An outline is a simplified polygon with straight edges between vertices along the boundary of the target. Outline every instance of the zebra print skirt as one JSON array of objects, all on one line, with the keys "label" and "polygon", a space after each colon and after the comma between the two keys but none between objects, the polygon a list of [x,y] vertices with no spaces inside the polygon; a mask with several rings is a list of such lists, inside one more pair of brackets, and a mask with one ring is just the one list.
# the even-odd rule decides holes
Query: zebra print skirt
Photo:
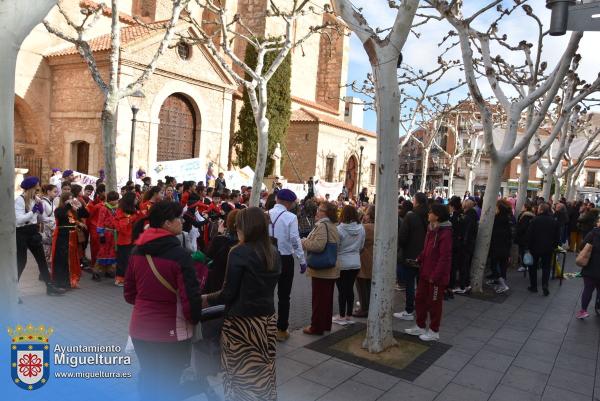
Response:
[{"label": "zebra print skirt", "polygon": [[268,401],[277,399],[275,368],[276,346],[276,318],[274,314],[270,316],[248,317],[229,317],[224,320],[221,339],[221,361],[225,374],[223,384],[226,401]]}]

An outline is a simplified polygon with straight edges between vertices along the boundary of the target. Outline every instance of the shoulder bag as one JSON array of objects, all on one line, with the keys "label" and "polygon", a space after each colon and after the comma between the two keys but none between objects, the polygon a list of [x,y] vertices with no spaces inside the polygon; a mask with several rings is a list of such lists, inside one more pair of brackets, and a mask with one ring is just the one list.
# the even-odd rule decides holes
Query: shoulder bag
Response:
[{"label": "shoulder bag", "polygon": [[591,257],[593,246],[589,243],[585,245],[585,247],[579,253],[576,258],[575,262],[577,266],[584,268],[588,265]]},{"label": "shoulder bag", "polygon": [[335,267],[337,260],[337,250],[338,244],[335,242],[329,242],[329,234],[328,227],[327,223],[323,223],[325,226],[327,234],[326,235],[326,244],[324,250],[320,252],[307,252],[307,265],[311,268],[315,270],[320,270],[329,269]]}]

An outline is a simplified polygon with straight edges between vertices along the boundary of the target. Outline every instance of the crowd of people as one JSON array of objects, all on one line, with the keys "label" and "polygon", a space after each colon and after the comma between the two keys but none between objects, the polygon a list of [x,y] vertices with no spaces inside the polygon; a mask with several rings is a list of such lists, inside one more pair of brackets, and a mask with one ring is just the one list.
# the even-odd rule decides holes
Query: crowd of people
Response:
[{"label": "crowd of people", "polygon": [[[50,183],[41,187],[39,178],[29,177],[20,184],[24,192],[15,200],[19,278],[25,267],[28,249],[35,258],[48,295],[62,295],[79,286],[86,269],[93,281],[111,280],[124,291],[125,300],[133,306],[129,332],[141,367],[139,383],[143,399],[153,399],[165,389],[184,398],[196,391],[180,384],[181,373],[190,362],[205,310],[224,304],[220,337],[220,360],[224,373],[224,387],[227,400],[276,400],[275,364],[276,342],[288,340],[291,294],[295,274],[308,274],[312,284],[312,311],[310,324],[302,330],[309,335],[322,335],[332,329],[332,324],[349,325],[368,315],[373,265],[375,210],[365,190],[356,202],[344,191],[334,200],[316,198],[310,187],[307,197],[300,200],[292,190],[275,187],[272,192],[261,191],[260,207],[249,207],[252,188],[229,189],[222,175],[209,182],[178,181],[169,176],[153,185],[151,177],[142,177],[139,185],[129,181],[119,192],[107,190],[102,180],[84,187],[74,183],[72,170],[54,173]],[[405,308],[393,317],[417,323],[405,331],[425,341],[439,340],[443,301],[470,292],[471,268],[483,198],[457,195],[447,200],[418,193],[411,198],[398,198],[398,238],[397,289],[405,292]],[[529,271],[529,291],[538,292],[537,269],[542,269],[542,291],[546,297],[554,252],[569,248],[574,251],[589,243],[593,248],[590,264],[584,269],[585,289],[579,318],[584,318],[594,288],[600,288],[600,244],[600,228],[595,228],[599,213],[590,202],[571,203],[564,200],[552,204],[539,197],[527,202],[520,212],[515,211],[515,197],[497,199],[490,250],[488,283],[498,294],[509,291],[507,274],[513,245],[518,246],[520,269]],[[334,290],[337,286],[338,314],[334,316]]]}]

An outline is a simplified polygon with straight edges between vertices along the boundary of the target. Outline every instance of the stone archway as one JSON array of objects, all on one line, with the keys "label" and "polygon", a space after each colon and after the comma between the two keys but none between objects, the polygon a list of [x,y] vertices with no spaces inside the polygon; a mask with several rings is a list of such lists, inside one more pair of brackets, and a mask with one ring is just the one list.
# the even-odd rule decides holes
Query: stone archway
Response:
[{"label": "stone archway", "polygon": [[348,160],[346,166],[346,175],[344,184],[350,196],[356,192],[357,178],[358,162],[356,156],[352,155]]},{"label": "stone archway", "polygon": [[198,154],[200,140],[199,119],[194,106],[187,96],[180,93],[176,93],[167,97],[161,106],[159,114],[160,123],[158,129],[157,152],[156,161],[164,161],[194,158]]}]

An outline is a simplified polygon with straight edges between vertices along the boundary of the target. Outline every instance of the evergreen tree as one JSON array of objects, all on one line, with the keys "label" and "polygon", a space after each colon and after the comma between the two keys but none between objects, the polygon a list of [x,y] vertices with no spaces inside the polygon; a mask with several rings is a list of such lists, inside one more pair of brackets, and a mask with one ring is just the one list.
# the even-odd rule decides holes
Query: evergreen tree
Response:
[{"label": "evergreen tree", "polygon": [[[277,143],[281,143],[283,148],[291,116],[291,53],[285,59],[269,81],[267,87],[268,94],[267,117],[269,121],[269,147],[265,175],[270,175],[273,168],[273,161],[270,157],[274,151]],[[236,165],[241,167],[246,166],[255,166],[257,151],[257,128],[247,90],[244,88],[243,105],[238,116],[239,130],[235,132],[233,142],[236,153]],[[255,69],[257,61],[256,49],[252,46],[246,46],[245,63],[251,68]],[[268,69],[279,52],[269,52],[265,57],[264,72]],[[282,156],[282,169],[284,159]],[[251,78],[246,75],[246,80]]]}]

